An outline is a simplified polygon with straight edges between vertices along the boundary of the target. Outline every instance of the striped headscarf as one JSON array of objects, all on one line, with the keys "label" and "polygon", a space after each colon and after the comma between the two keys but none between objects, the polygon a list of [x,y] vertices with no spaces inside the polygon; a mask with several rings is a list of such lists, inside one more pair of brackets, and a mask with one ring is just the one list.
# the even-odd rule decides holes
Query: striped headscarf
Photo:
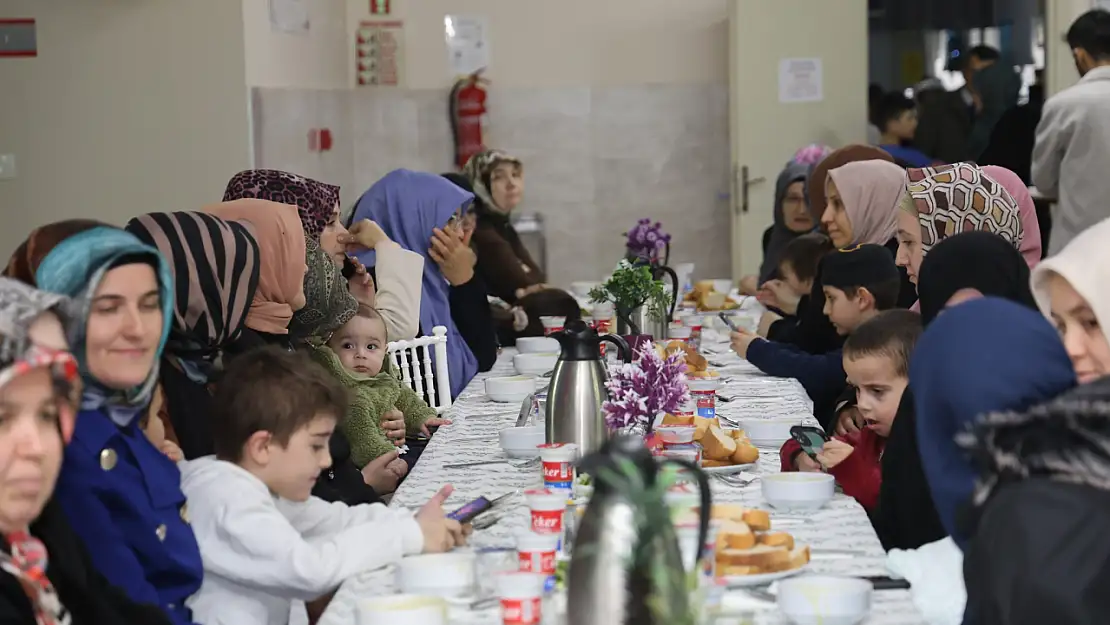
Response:
[{"label": "striped headscarf", "polygon": [[199,212],[148,213],[132,219],[126,226],[127,230],[162,253],[174,277],[175,291],[173,322],[166,353],[180,360],[190,376],[199,381],[207,377],[208,368],[223,347],[236,340],[241,333],[259,281],[259,249],[254,237],[247,225]]},{"label": "striped headscarf", "polygon": [[927,168],[914,168],[907,170],[906,196],[917,214],[922,230],[922,250],[924,254],[943,239],[962,232],[983,231],[999,235],[1019,250],[1023,240],[1023,228],[1018,204],[1006,188],[985,173],[982,168],[972,163],[957,163]]},{"label": "striped headscarf", "polygon": [[318,181],[295,174],[276,170],[262,169],[241,171],[230,179],[222,201],[227,202],[240,199],[259,199],[297,206],[300,218],[306,235],[318,242],[321,234],[335,214],[340,201],[340,187]]}]

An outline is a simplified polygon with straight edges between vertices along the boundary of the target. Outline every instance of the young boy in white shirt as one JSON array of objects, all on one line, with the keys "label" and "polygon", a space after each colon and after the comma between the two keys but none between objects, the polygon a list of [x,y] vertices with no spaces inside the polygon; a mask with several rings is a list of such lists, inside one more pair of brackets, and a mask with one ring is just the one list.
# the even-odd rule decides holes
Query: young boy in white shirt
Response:
[{"label": "young boy in white shirt", "polygon": [[233,359],[217,386],[213,403],[214,455],[185,463],[181,487],[188,498],[188,516],[200,547],[205,573],[201,589],[188,601],[196,621],[204,625],[272,625],[288,623],[293,600],[312,601],[335,590],[347,577],[399,561],[404,555],[446,551],[463,542],[462,527],[445,516],[441,505],[452,490],[447,486],[416,513],[390,509],[380,504],[349,506],[313,498],[310,493],[320,472],[331,464],[327,442],[347,407],[346,389],[308,357],[276,348],[261,348]]}]

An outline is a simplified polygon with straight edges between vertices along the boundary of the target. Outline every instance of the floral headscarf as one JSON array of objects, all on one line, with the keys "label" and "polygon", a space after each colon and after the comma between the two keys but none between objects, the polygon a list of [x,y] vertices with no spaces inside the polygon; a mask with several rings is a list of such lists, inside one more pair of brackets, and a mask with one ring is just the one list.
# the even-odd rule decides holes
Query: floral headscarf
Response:
[{"label": "floral headscarf", "polygon": [[264,169],[244,170],[232,177],[226,188],[223,201],[228,202],[239,199],[259,199],[297,206],[299,214],[306,236],[318,241],[323,230],[331,220],[340,201],[340,187],[283,171]]},{"label": "floral headscarf", "polygon": [[493,171],[498,165],[508,162],[522,168],[522,163],[519,159],[499,150],[488,149],[473,156],[467,163],[463,170],[463,174],[470,180],[475,195],[482,201],[478,203],[477,210],[491,210],[495,212],[503,213],[506,212],[495,204],[490,189],[490,179]]},{"label": "floral headscarf", "polygon": [[1019,250],[1023,239],[1023,229],[1018,204],[1008,191],[976,165],[970,162],[926,168],[914,168],[907,170],[907,195],[917,213],[922,230],[922,249],[925,254],[941,240],[962,232],[983,231],[997,234]]},{"label": "floral headscarf", "polygon": [[358,302],[348,289],[347,281],[342,277],[340,269],[317,243],[306,236],[306,263],[308,268],[304,278],[305,306],[294,313],[288,329],[291,339],[317,339],[326,340],[337,329],[354,317],[358,308]]}]

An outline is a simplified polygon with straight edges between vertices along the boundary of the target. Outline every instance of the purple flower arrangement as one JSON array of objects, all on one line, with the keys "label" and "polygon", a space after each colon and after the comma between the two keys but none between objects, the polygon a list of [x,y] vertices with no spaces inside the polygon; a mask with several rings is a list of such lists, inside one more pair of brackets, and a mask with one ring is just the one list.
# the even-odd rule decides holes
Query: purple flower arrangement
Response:
[{"label": "purple flower arrangement", "polygon": [[632,426],[641,426],[649,434],[654,420],[659,413],[675,413],[689,398],[689,391],[686,382],[686,362],[684,353],[674,353],[662,358],[649,342],[638,351],[634,362],[610,370],[610,379],[605,383],[610,397],[602,406],[608,428],[612,431],[624,430]]},{"label": "purple flower arrangement", "polygon": [[657,261],[664,255],[671,236],[662,230],[660,222],[652,223],[650,219],[644,218],[638,221],[636,226],[626,233],[626,245],[629,256],[649,261]]}]

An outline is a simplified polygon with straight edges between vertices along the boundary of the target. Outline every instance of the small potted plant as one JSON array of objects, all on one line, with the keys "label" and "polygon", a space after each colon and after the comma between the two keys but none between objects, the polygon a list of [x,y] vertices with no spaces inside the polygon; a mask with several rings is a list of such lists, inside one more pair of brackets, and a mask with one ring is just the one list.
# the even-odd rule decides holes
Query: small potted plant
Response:
[{"label": "small potted plant", "polygon": [[650,219],[644,218],[639,220],[634,228],[625,233],[626,239],[626,259],[634,263],[645,263],[653,265],[668,265],[671,236],[663,231],[660,222],[652,223]]},{"label": "small potted plant", "polygon": [[601,406],[610,432],[625,432],[647,437],[651,436],[655,419],[662,414],[677,412],[682,405],[689,400],[689,392],[686,380],[686,360],[683,352],[676,352],[664,357],[657,353],[652,345],[648,344],[638,349],[633,363],[624,364],[610,371],[610,379],[605,383],[610,397]]},{"label": "small potted plant", "polygon": [[653,330],[658,339],[665,338],[666,324],[670,302],[662,281],[654,279],[651,267],[646,265],[635,265],[627,260],[622,260],[609,279],[589,292],[591,302],[596,303],[612,302],[618,318],[618,334],[632,336],[652,333],[645,330]]}]

